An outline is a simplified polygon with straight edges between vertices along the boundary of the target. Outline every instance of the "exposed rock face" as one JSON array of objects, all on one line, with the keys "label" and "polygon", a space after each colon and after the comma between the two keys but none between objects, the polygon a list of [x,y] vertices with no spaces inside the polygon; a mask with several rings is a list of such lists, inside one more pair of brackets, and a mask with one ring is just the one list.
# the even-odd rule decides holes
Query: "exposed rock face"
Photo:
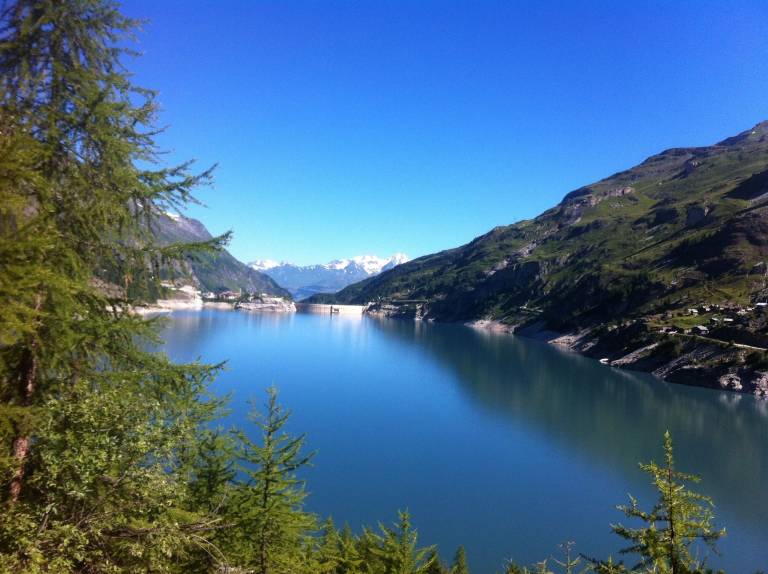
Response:
[{"label": "exposed rock face", "polygon": [[200,309],[203,307],[203,301],[199,291],[192,286],[187,285],[178,287],[170,287],[167,299],[159,299],[153,307],[163,310]]},{"label": "exposed rock face", "polygon": [[247,311],[262,312],[268,312],[291,313],[296,312],[296,307],[293,301],[278,297],[263,297],[258,297],[246,302],[239,302],[235,305],[235,309]]},{"label": "exposed rock face", "polygon": [[492,267],[491,269],[485,272],[488,277],[492,276],[494,274],[507,268],[510,262],[510,259],[505,258]]},{"label": "exposed rock face", "polygon": [[605,195],[605,197],[623,197],[635,192],[634,188],[630,186],[622,186],[624,187],[619,187],[608,191]]},{"label": "exposed rock face", "polygon": [[684,178],[689,176],[694,170],[700,166],[702,162],[696,159],[691,159],[686,161],[681,172],[676,176],[679,178]]},{"label": "exposed rock face", "polygon": [[165,298],[159,299],[153,303],[147,306],[134,308],[133,311],[140,314],[168,313],[175,310],[198,310],[203,308],[204,302],[199,292],[195,287],[188,285],[181,286],[170,284],[164,284],[166,291]]},{"label": "exposed rock face", "polygon": [[754,394],[759,397],[768,397],[768,373],[760,372],[756,374],[755,378],[752,382],[754,389]]},{"label": "exposed rock face", "polygon": [[517,250],[515,254],[519,257],[522,258],[529,256],[535,249],[538,246],[538,242],[534,241],[526,244]]},{"label": "exposed rock face", "polygon": [[722,375],[719,379],[719,383],[722,388],[730,390],[740,391],[742,388],[741,378],[737,374],[733,373],[727,373],[729,374]]},{"label": "exposed rock face", "polygon": [[578,222],[581,218],[583,211],[594,204],[595,199],[594,190],[588,187],[584,187],[569,193],[565,196],[560,205],[560,219],[562,225],[571,225]]},{"label": "exposed rock face", "polygon": [[584,210],[595,206],[607,199],[612,198],[620,198],[634,193],[634,188],[630,186],[620,186],[602,192],[598,191],[591,187],[584,187],[571,192],[565,196],[560,205],[561,224],[565,225],[572,225],[579,222]]},{"label": "exposed rock face", "polygon": [[428,311],[426,305],[418,303],[395,304],[389,303],[371,303],[364,308],[364,313],[370,315],[380,317],[404,319],[412,319],[419,320],[423,319]]},{"label": "exposed rock face", "polygon": [[595,190],[589,187],[583,187],[566,194],[561,202],[561,206],[567,206],[583,204],[589,204],[591,200],[590,198],[594,196]]}]

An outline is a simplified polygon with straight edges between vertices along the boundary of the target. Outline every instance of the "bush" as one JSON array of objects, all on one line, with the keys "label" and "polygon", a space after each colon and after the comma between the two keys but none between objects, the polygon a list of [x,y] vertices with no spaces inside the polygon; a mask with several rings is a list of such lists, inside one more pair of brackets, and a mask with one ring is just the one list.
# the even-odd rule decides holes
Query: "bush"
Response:
[{"label": "bush", "polygon": [[664,355],[674,357],[679,357],[683,352],[683,343],[679,338],[671,336],[666,336],[656,349],[656,354]]}]

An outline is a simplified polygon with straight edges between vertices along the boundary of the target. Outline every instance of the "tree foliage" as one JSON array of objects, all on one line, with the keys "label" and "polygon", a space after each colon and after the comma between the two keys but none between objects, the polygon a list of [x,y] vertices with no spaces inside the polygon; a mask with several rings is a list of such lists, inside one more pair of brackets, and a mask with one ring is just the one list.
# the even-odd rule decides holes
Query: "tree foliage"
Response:
[{"label": "tree foliage", "polygon": [[268,391],[268,400],[264,414],[253,408],[250,417],[260,433],[260,442],[253,441],[244,433],[240,433],[239,438],[241,445],[241,471],[247,476],[246,481],[235,493],[235,510],[233,516],[238,529],[246,539],[247,543],[239,547],[245,551],[241,554],[239,563],[245,566],[253,567],[258,574],[288,574],[300,570],[308,543],[307,535],[315,529],[315,517],[302,511],[306,494],[301,480],[295,474],[310,461],[312,454],[304,455],[302,451],[304,436],[293,437],[284,430],[290,414],[277,403],[277,390],[272,386]]},{"label": "tree foliage", "polygon": [[[90,572],[169,571],[169,557],[204,539],[212,517],[185,509],[188,488],[182,472],[204,422],[216,416],[219,402],[205,396],[207,383],[218,368],[199,364],[175,365],[161,354],[147,351],[157,341],[156,323],[130,313],[158,285],[156,269],[178,259],[193,246],[159,247],[152,238],[153,216],[167,205],[181,207],[192,198],[192,189],[208,180],[211,172],[192,174],[188,165],[162,168],[154,141],[156,108],[153,92],[134,86],[122,64],[135,22],[121,15],[112,2],[97,0],[20,0],[3,5],[0,20],[0,250],[3,266],[0,282],[0,423],[3,520],[0,524],[0,569],[16,572]],[[216,248],[217,240],[202,248]]]},{"label": "tree foliage", "polygon": [[450,572],[453,574],[469,574],[469,570],[467,560],[466,552],[464,546],[459,546],[454,557],[453,563]]},{"label": "tree foliage", "polygon": [[671,435],[667,431],[664,436],[664,465],[653,462],[639,465],[641,469],[650,475],[653,484],[659,495],[658,502],[649,510],[643,510],[636,499],[630,495],[630,504],[618,507],[629,519],[641,522],[642,526],[634,527],[621,524],[612,525],[614,532],[631,544],[621,552],[639,556],[639,562],[627,569],[620,564],[596,562],[596,571],[607,574],[620,571],[639,572],[652,572],[660,574],[691,574],[705,571],[706,560],[698,555],[705,547],[715,551],[715,542],[725,534],[725,529],[717,529],[713,526],[714,516],[712,499],[691,490],[686,483],[699,483],[700,477],[681,472],[676,469]]}]

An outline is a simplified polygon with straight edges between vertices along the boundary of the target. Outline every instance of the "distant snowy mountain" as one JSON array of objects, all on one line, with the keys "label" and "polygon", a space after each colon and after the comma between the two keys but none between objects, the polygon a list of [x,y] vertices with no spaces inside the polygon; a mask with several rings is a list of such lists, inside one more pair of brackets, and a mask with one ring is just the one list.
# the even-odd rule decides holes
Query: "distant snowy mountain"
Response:
[{"label": "distant snowy mountain", "polygon": [[268,259],[264,259],[262,260],[256,260],[250,263],[249,266],[254,269],[259,271],[263,271],[287,264],[285,262]]},{"label": "distant snowy mountain", "polygon": [[410,260],[405,254],[397,253],[390,257],[384,258],[372,255],[361,255],[346,259],[336,260],[323,264],[300,266],[286,262],[267,259],[253,261],[248,266],[267,275],[292,294],[295,299],[301,300],[317,293],[334,293],[351,284],[390,269]]}]

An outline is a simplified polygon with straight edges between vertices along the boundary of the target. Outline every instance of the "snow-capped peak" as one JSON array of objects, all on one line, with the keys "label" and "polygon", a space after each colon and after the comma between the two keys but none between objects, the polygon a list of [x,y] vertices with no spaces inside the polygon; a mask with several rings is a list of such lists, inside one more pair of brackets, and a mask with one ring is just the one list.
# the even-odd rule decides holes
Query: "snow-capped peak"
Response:
[{"label": "snow-capped peak", "polygon": [[349,272],[354,270],[358,274],[362,272],[367,275],[374,275],[408,261],[408,256],[402,253],[395,253],[394,255],[384,258],[373,255],[360,255],[349,258],[334,260],[324,264],[302,266],[283,261],[268,259],[258,259],[249,263],[250,268],[260,271],[264,271],[283,268],[308,269],[322,269]]},{"label": "snow-capped peak", "polygon": [[402,253],[395,253],[390,257],[388,262],[385,267],[389,264],[390,268],[407,262],[411,260],[406,254]]},{"label": "snow-capped peak", "polygon": [[407,256],[401,253],[396,253],[389,257],[383,258],[373,255],[361,255],[345,259],[334,260],[324,264],[304,265],[304,266],[268,259],[255,260],[249,264],[251,268],[266,274],[276,281],[279,285],[289,290],[297,300],[310,296],[316,293],[331,293],[336,292],[351,284],[390,269],[409,260]]},{"label": "snow-capped peak", "polygon": [[363,270],[367,275],[374,275],[380,273],[382,270],[389,269],[397,265],[409,261],[408,257],[401,253],[397,253],[392,256],[387,258],[383,258],[373,255],[361,255],[352,257],[347,259],[334,260],[322,266],[328,269],[342,270],[354,266]]},{"label": "snow-capped peak", "polygon": [[248,265],[253,269],[261,271],[270,269],[281,266],[286,264],[285,262],[268,259],[260,259],[252,262]]}]

